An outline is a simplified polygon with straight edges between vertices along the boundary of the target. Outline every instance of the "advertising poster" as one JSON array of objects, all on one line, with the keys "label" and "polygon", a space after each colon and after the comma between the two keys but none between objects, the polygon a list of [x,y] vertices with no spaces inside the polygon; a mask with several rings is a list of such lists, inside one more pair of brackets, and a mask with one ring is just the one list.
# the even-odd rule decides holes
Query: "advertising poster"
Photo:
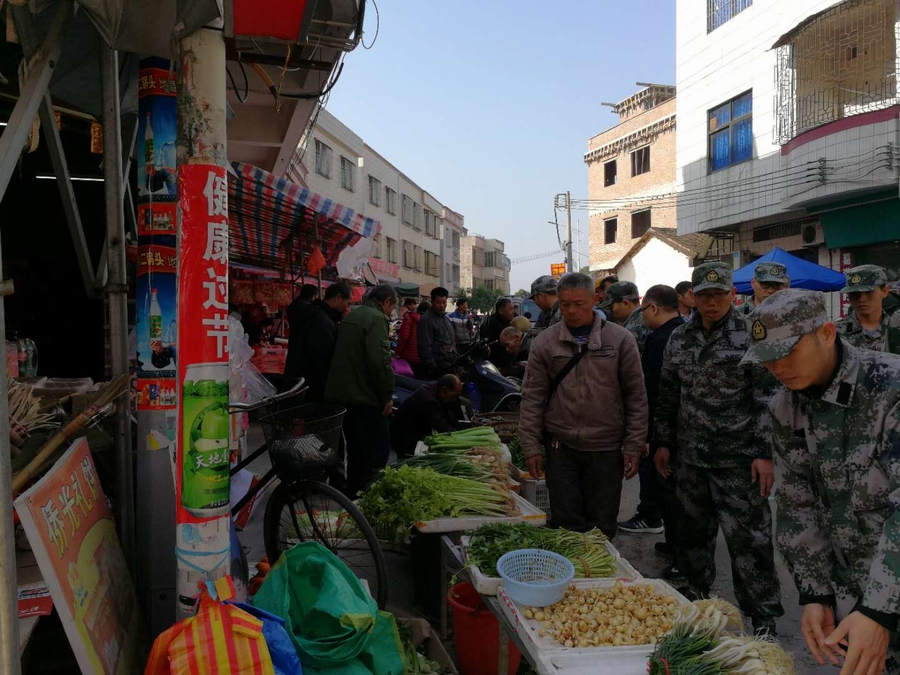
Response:
[{"label": "advertising poster", "polygon": [[15,507],[82,673],[104,675],[132,673],[136,664],[140,622],[138,604],[105,495],[102,490],[86,440],[82,438],[75,441],[65,454],[44,477],[15,501]]},{"label": "advertising poster", "polygon": [[228,267],[227,178],[224,166],[199,165],[181,165],[179,176],[179,189],[182,217],[179,244],[178,304],[179,308],[181,345],[177,367],[182,399],[179,410],[178,455],[176,478],[178,523],[210,520],[228,513],[230,501],[230,466],[228,396],[231,373],[228,360],[227,341],[229,332],[228,311]]},{"label": "advertising poster", "polygon": [[136,286],[136,297],[141,301],[136,311],[139,317],[137,333],[137,406],[139,410],[175,409],[177,401],[175,383],[177,346],[176,339],[176,251],[174,247],[151,244],[139,247]]}]

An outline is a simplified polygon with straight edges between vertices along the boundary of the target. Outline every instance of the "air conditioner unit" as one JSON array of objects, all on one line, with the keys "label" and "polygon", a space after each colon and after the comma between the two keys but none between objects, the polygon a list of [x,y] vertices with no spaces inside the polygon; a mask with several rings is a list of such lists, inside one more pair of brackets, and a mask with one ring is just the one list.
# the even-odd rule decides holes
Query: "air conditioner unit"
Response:
[{"label": "air conditioner unit", "polygon": [[820,223],[806,223],[801,228],[801,238],[803,246],[808,247],[814,247],[825,243],[824,233]]}]

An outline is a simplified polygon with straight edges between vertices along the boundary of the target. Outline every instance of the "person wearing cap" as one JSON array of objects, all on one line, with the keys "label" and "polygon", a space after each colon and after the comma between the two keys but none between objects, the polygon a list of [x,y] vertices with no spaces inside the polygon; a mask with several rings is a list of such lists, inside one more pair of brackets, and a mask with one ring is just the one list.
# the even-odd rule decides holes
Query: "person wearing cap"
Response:
[{"label": "person wearing cap", "polygon": [[772,453],[761,430],[768,399],[766,391],[770,377],[762,367],[747,367],[740,363],[750,343],[750,334],[746,319],[733,304],[732,266],[719,262],[708,262],[695,267],[691,278],[698,311],[691,320],[673,331],[664,353],[653,432],[656,449],[654,464],[661,475],[669,477],[672,448],[677,448],[677,496],[683,507],[676,564],[689,583],[686,592],[694,598],[707,595],[716,576],[715,551],[718,531],[721,526],[731,557],[735,596],[743,613],[750,618],[756,631],[774,633],[776,617],[783,615],[772,541],[772,518],[767,499],[773,483]]},{"label": "person wearing cap", "polygon": [[889,288],[885,269],[875,265],[862,265],[846,271],[846,285],[840,292],[848,294],[853,313],[837,322],[836,326],[843,339],[852,345],[860,348],[900,354],[900,317],[889,316],[883,309],[883,303],[889,293]]},{"label": "person wearing cap", "polygon": [[557,291],[557,281],[553,276],[543,275],[534,280],[531,285],[531,292],[529,296],[542,311],[536,322],[535,329],[544,329],[556,324],[561,320]]},{"label": "person wearing cap", "polygon": [[777,477],[776,543],[793,576],[803,610],[800,627],[809,650],[819,664],[844,662],[841,673],[900,673],[900,515],[900,356],[854,347],[829,319],[822,293],[795,289],[782,292],[764,301],[749,318],[751,341],[744,361],[763,364],[784,386],[771,401],[771,440],[774,451]]},{"label": "person wearing cap", "polygon": [[751,285],[753,292],[752,301],[745,302],[741,310],[745,315],[749,314],[764,300],[779,291],[789,288],[790,280],[787,274],[787,269],[783,264],[775,262],[759,262],[754,269],[754,275],[751,279]]},{"label": "person wearing cap", "polygon": [[642,352],[650,331],[643,319],[640,309],[640,295],[637,287],[634,283],[626,281],[617,281],[608,287],[604,299],[599,306],[600,310],[606,312],[611,322],[621,325],[630,331],[636,338],[640,352]]}]

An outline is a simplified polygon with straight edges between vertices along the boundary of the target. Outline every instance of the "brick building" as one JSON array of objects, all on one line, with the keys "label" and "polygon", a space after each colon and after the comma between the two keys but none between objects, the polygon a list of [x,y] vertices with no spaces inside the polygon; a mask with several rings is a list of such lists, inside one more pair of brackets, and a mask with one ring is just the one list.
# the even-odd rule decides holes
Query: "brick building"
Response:
[{"label": "brick building", "polygon": [[676,90],[673,86],[650,85],[617,104],[608,104],[619,117],[619,124],[590,139],[584,160],[588,167],[588,189],[590,204],[589,263],[591,272],[606,272],[614,269],[620,260],[649,229],[676,229],[677,222],[674,198],[665,198],[674,195],[676,183],[676,151],[675,140]]}]

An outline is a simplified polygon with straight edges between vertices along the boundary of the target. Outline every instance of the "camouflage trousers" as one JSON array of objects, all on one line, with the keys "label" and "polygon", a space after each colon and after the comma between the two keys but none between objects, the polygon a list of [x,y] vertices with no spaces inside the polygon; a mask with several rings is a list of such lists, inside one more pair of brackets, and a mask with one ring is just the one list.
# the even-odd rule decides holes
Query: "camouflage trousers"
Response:
[{"label": "camouflage trousers", "polygon": [[693,591],[708,592],[716,577],[715,552],[719,526],[723,532],[731,559],[734,590],[740,608],[756,627],[770,624],[784,613],[780,600],[780,587],[775,567],[772,534],[772,518],[767,499],[760,496],[758,483],[751,482],[750,466],[735,468],[702,468],[680,462],[677,471],[677,495],[682,507],[678,565]]}]

